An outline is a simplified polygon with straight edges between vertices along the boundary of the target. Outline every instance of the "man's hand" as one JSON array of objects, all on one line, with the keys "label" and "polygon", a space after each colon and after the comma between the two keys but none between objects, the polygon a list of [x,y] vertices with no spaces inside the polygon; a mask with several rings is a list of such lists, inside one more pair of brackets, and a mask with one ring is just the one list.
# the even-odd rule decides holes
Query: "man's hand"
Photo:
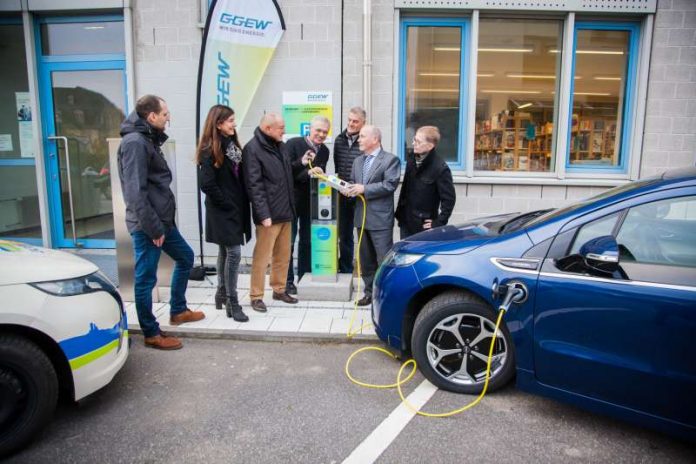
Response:
[{"label": "man's hand", "polygon": [[423,229],[426,230],[431,229],[432,227],[432,220],[428,219],[424,221],[423,225]]},{"label": "man's hand", "polygon": [[322,168],[317,166],[313,168],[308,171],[309,175],[313,177],[319,175],[323,175],[324,173],[322,169]]},{"label": "man's hand", "polygon": [[152,241],[157,248],[163,247],[162,246],[165,239],[165,235],[163,235],[156,239],[153,239]]},{"label": "man's hand", "polygon": [[261,222],[262,226],[267,228],[272,226],[272,222],[271,218],[267,218],[262,221]]},{"label": "man's hand", "polygon": [[360,184],[353,184],[346,188],[346,189],[344,194],[349,197],[355,197],[360,195],[364,193],[364,185]]},{"label": "man's hand", "polygon": [[307,166],[311,160],[312,161],[313,161],[316,155],[312,150],[307,150],[302,157],[301,162],[303,166]]}]

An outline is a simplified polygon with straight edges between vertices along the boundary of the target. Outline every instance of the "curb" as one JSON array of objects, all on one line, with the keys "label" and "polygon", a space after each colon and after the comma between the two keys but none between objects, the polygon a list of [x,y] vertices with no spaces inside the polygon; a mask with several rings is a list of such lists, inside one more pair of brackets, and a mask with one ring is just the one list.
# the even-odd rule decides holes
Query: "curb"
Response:
[{"label": "curb", "polygon": [[[343,333],[332,334],[312,333],[270,332],[235,330],[230,329],[224,330],[220,329],[192,328],[185,329],[170,327],[164,327],[164,331],[168,334],[183,338],[214,339],[220,339],[250,341],[278,342],[283,343],[289,342],[306,343],[313,343],[354,344],[363,344],[382,343],[376,335],[369,335],[359,334],[349,338]],[[143,335],[138,325],[129,325],[128,330],[129,334]]]}]

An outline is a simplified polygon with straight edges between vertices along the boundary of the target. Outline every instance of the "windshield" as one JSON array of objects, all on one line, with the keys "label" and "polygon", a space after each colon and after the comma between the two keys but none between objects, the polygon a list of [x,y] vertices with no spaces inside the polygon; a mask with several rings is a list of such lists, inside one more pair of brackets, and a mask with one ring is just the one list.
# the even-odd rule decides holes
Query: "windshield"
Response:
[{"label": "windshield", "polygon": [[544,209],[522,214],[513,218],[502,225],[499,230],[500,234],[506,233],[513,232],[519,229],[534,219],[549,212],[553,211],[553,209]]},{"label": "windshield", "polygon": [[588,205],[592,203],[609,197],[615,195],[643,187],[660,180],[656,178],[649,178],[643,180],[626,183],[626,184],[609,189],[597,195],[570,205],[566,207],[548,211],[547,213],[537,217],[525,224],[527,226],[533,226],[560,216]]}]

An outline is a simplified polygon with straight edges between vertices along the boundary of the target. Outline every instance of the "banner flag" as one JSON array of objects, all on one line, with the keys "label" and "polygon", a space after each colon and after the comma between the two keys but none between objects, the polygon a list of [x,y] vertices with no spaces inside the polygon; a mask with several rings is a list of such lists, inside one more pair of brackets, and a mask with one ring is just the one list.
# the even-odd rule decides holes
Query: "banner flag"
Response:
[{"label": "banner flag", "polygon": [[198,115],[196,137],[198,138],[210,106],[217,104],[227,105],[234,109],[238,126],[242,125],[252,99],[285,29],[284,19],[276,0],[214,0],[209,8],[201,50],[199,65],[197,111]]}]

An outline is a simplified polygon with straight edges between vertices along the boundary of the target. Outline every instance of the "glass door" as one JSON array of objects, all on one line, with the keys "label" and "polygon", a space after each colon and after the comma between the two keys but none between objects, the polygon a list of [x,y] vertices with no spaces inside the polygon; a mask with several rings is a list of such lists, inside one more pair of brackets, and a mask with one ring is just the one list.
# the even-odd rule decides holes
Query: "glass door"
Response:
[{"label": "glass door", "polygon": [[123,48],[122,22],[116,22],[120,27],[115,27],[113,23],[96,21],[82,22],[71,22],[46,23],[39,26],[41,56],[40,79],[45,152],[52,235],[55,247],[113,248],[115,244],[107,138],[119,137],[119,128],[126,114],[125,62],[117,52]]}]

